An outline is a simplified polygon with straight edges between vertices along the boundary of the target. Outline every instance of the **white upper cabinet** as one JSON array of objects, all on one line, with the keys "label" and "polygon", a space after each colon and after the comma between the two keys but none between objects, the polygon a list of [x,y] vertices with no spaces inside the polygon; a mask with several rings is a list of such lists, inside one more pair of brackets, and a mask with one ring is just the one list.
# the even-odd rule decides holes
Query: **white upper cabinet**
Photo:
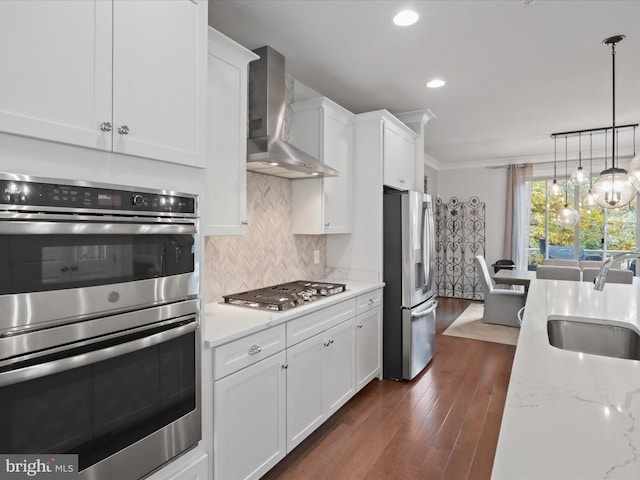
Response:
[{"label": "white upper cabinet", "polygon": [[339,176],[311,179],[294,180],[293,185],[293,234],[315,234],[350,233],[352,228],[352,184],[353,180],[352,169],[353,129],[351,120],[354,115],[325,97],[293,103],[292,143],[299,148],[339,171]]},{"label": "white upper cabinet", "polygon": [[201,207],[201,224],[204,235],[243,235],[246,229],[246,180],[248,64],[259,57],[209,26],[208,55],[207,127],[207,158],[205,174],[205,194]]},{"label": "white upper cabinet", "polygon": [[207,4],[206,0],[164,0],[144,1],[114,0],[113,11],[113,151],[195,166],[204,166],[206,143],[205,129],[206,119],[206,72]]},{"label": "white upper cabinet", "polygon": [[398,120],[387,118],[383,122],[383,154],[384,158],[383,163],[383,183],[388,186],[403,190],[413,190],[414,184],[415,142],[416,134]]},{"label": "white upper cabinet", "polygon": [[0,61],[3,66],[3,87],[0,91],[0,130],[9,133],[195,166],[203,166],[206,141],[204,134],[206,107],[204,103],[206,80],[206,42],[207,2],[186,0],[132,2],[119,0],[51,1],[9,1],[0,1]]},{"label": "white upper cabinet", "polygon": [[14,0],[0,2],[0,64],[2,68],[2,87],[0,91],[0,131],[89,147],[111,150],[111,142],[99,130],[101,122],[111,121],[111,66],[112,4],[104,1],[71,1],[63,2]]}]

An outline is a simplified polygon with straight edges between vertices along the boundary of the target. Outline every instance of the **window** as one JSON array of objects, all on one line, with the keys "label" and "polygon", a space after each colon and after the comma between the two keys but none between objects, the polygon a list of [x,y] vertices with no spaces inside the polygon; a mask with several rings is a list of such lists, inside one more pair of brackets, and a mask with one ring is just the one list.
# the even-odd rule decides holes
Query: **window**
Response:
[{"label": "window", "polygon": [[[532,181],[531,214],[528,263],[530,269],[534,269],[537,264],[541,263],[546,246],[549,245],[548,253],[550,257],[583,260],[602,260],[615,253],[634,249],[637,244],[636,234],[638,222],[637,209],[637,198],[628,206],[618,210],[605,210],[598,207],[591,209],[579,208],[580,220],[574,228],[564,228],[558,225],[555,220],[556,211],[564,205],[564,197],[560,199],[550,199],[547,194],[551,179],[540,179]],[[569,182],[567,196],[569,205],[580,205],[580,199],[588,192],[588,185],[576,188]],[[622,268],[630,268],[635,271],[635,259],[622,264]]]}]

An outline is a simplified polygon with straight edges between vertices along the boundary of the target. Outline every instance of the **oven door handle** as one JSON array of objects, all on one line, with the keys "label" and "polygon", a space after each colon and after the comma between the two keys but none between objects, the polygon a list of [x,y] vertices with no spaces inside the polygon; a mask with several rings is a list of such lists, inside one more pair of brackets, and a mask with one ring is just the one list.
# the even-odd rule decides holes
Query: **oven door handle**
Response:
[{"label": "oven door handle", "polygon": [[197,322],[190,323],[145,337],[93,351],[36,365],[32,365],[0,373],[0,387],[51,375],[68,370],[88,365],[119,356],[159,344],[195,331],[197,327]]},{"label": "oven door handle", "polygon": [[17,221],[13,222],[0,222],[0,234],[7,235],[32,235],[55,234],[84,234],[99,235],[122,234],[172,234],[176,235],[183,234],[194,234],[197,232],[196,225],[192,223],[180,224],[131,223],[109,223],[95,222],[97,223],[83,222],[74,223],[66,222],[58,222],[44,221],[40,222],[26,221]]}]

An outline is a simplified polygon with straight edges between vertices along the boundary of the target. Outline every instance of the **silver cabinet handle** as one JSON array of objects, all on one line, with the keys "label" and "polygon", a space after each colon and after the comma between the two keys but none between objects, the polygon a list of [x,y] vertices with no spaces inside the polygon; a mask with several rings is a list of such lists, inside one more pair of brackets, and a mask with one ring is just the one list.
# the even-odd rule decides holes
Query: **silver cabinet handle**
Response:
[{"label": "silver cabinet handle", "polygon": [[330,222],[326,222],[328,223],[325,223],[325,227],[329,227],[330,226]]},{"label": "silver cabinet handle", "polygon": [[285,363],[281,365],[282,369],[288,369],[288,363]]},{"label": "silver cabinet handle", "polygon": [[107,122],[102,122],[100,126],[100,130],[104,132],[108,132],[112,130],[112,126],[111,122],[105,121]]},{"label": "silver cabinet handle", "polygon": [[332,339],[328,342],[331,344],[335,343],[334,342],[334,339]]},{"label": "silver cabinet handle", "polygon": [[371,305],[374,303],[374,300],[370,298],[368,301],[368,304]]},{"label": "silver cabinet handle", "polygon": [[122,134],[123,135],[127,135],[130,131],[129,127],[127,125],[123,125],[118,128],[118,133]]},{"label": "silver cabinet handle", "polygon": [[243,225],[248,225],[249,222],[247,220],[243,220],[241,223]]},{"label": "silver cabinet handle", "polygon": [[399,179],[399,182],[403,184],[407,183],[406,182],[405,179]]},{"label": "silver cabinet handle", "polygon": [[255,344],[253,345],[252,345],[248,351],[248,355],[253,355],[258,353],[261,352],[262,349],[259,345]]},{"label": "silver cabinet handle", "polygon": [[357,328],[363,328],[363,324],[359,324],[358,323]]},{"label": "silver cabinet handle", "polygon": [[328,347],[330,345],[330,341],[325,341],[324,344],[325,347]]}]

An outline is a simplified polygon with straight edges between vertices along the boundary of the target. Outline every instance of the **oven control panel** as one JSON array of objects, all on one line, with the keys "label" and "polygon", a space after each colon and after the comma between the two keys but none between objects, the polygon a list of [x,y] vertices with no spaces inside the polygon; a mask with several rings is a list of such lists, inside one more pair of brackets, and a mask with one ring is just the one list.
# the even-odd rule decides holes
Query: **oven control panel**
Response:
[{"label": "oven control panel", "polygon": [[80,182],[76,184],[50,183],[46,181],[38,181],[0,178],[0,205],[20,206],[19,210],[33,210],[39,207],[53,207],[57,210],[61,209],[82,212],[91,210],[145,214],[164,213],[171,214],[196,215],[196,197],[177,194],[172,192],[145,190],[135,191],[117,187],[113,188],[99,186]]}]

